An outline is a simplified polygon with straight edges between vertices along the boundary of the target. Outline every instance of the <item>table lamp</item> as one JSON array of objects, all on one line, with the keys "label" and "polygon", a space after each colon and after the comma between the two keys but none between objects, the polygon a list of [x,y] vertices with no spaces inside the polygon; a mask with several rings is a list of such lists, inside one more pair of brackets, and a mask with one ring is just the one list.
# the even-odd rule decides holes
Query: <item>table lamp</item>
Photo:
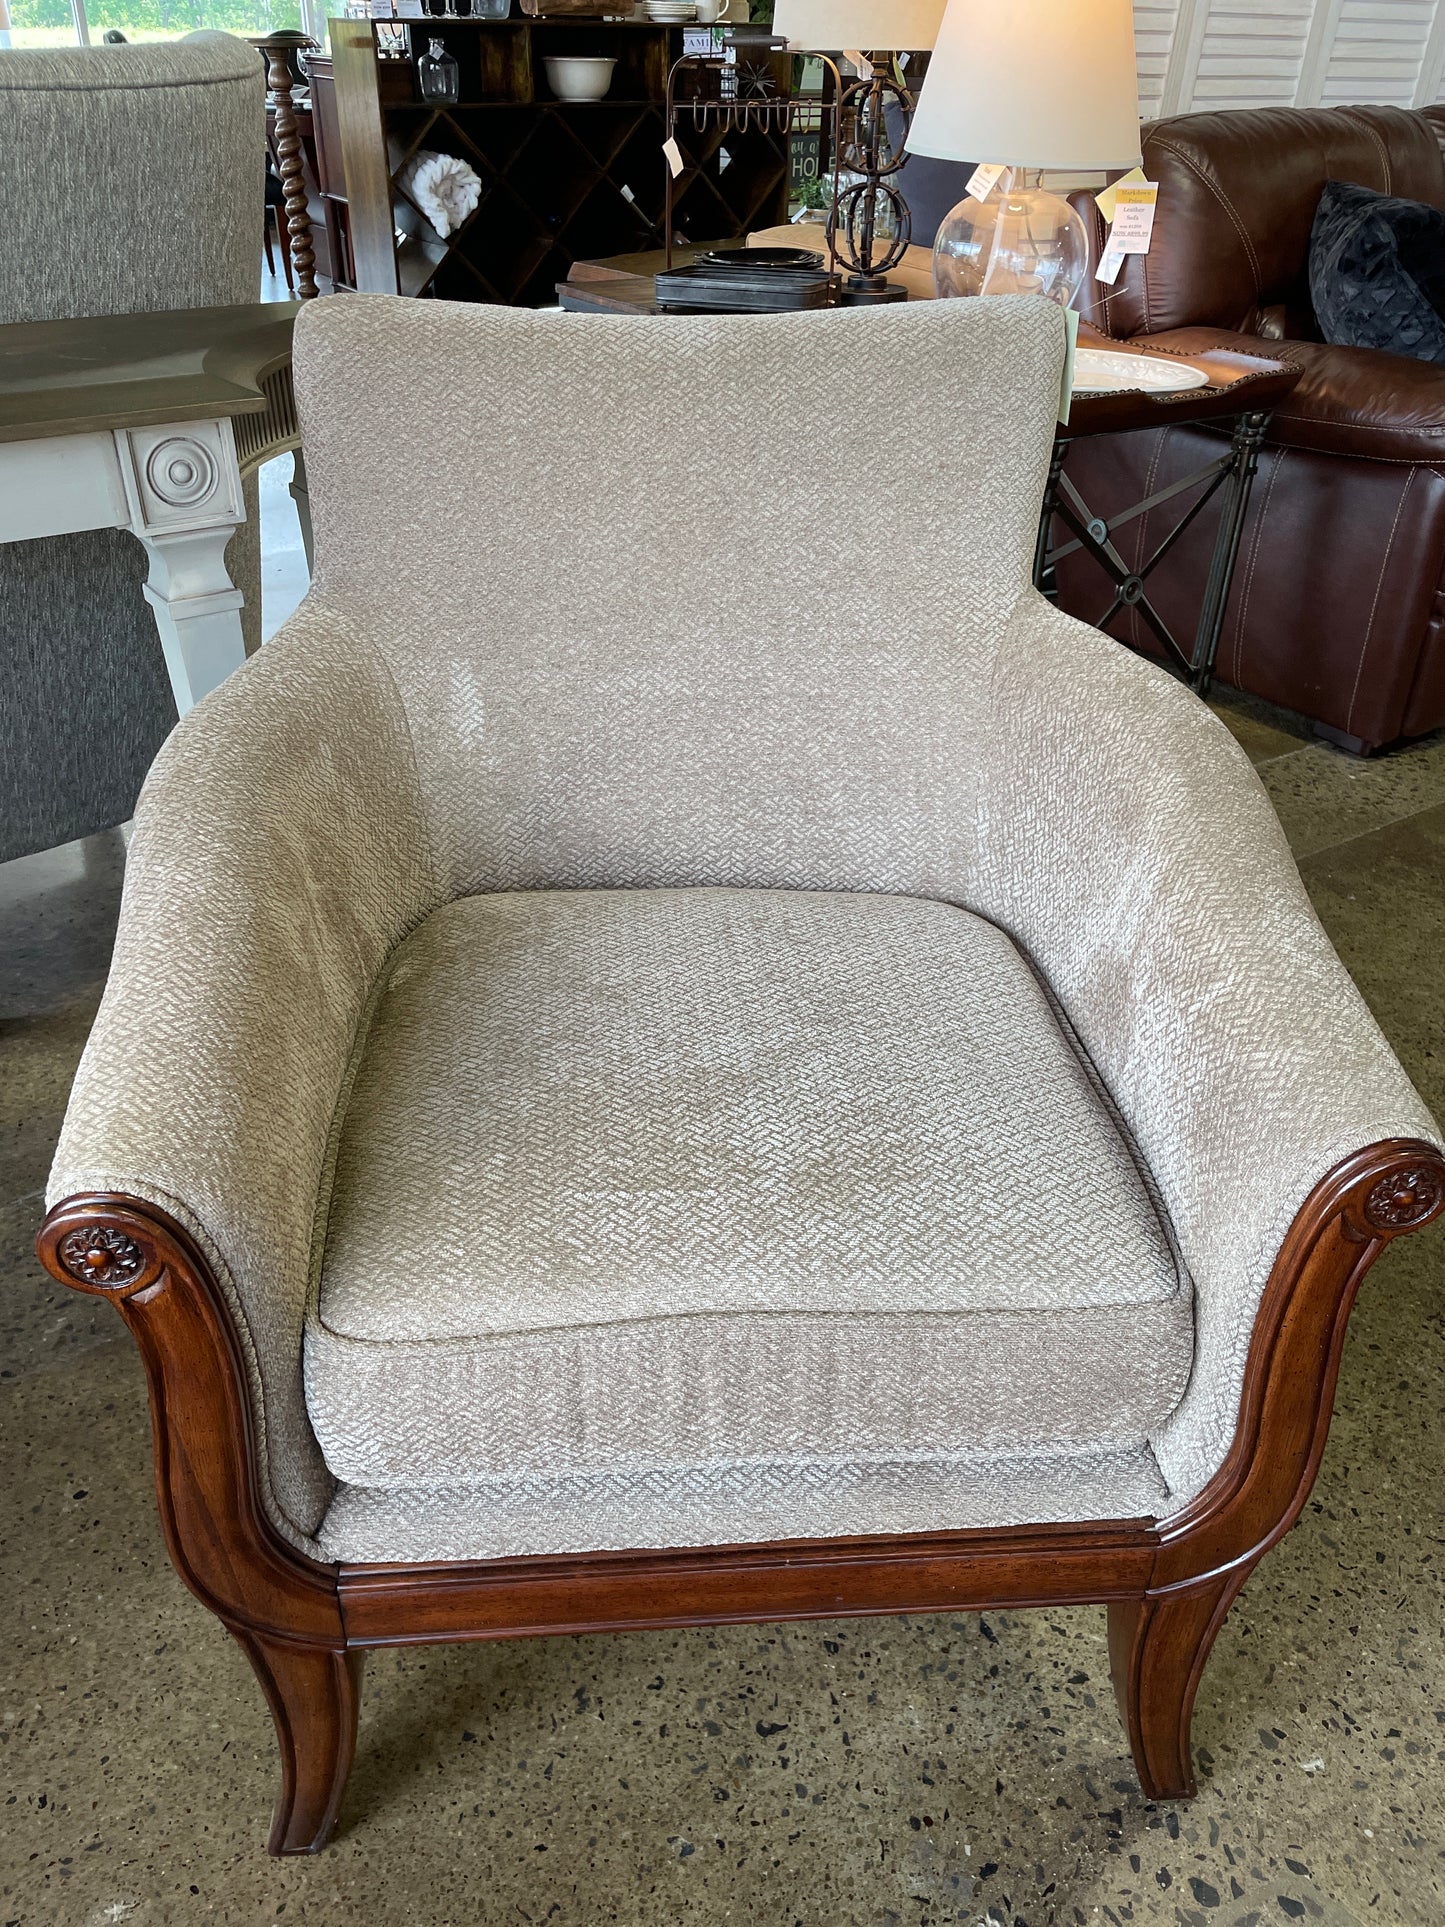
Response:
[{"label": "table lamp", "polygon": [[934,274],[937,294],[1042,293],[1069,307],[1087,272],[1088,246],[1084,222],[1065,200],[1043,189],[1032,170],[1094,171],[1129,168],[1141,159],[1132,2],[1123,0],[949,0],[909,130],[908,149],[930,157],[992,163],[1006,170],[982,201],[969,195],[944,218],[934,246]]},{"label": "table lamp", "polygon": [[[851,272],[842,290],[847,303],[888,301],[906,299],[906,290],[887,282],[887,271],[901,260],[912,236],[908,205],[891,179],[907,160],[904,139],[913,110],[913,97],[892,70],[894,53],[931,50],[944,8],[944,0],[776,0],[772,29],[799,50],[855,50],[865,55],[870,67],[844,91],[841,104],[844,131],[840,166],[856,179],[840,190],[828,216],[829,243]],[[891,152],[884,128],[885,110],[891,100],[903,122]]]}]

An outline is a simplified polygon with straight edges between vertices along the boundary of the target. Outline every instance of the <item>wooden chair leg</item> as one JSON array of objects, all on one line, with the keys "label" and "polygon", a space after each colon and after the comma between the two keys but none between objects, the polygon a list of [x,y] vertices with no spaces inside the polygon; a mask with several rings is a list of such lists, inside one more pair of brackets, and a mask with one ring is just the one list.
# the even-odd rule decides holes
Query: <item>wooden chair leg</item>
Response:
[{"label": "wooden chair leg", "polygon": [[282,1756],[282,1788],[274,1813],[268,1848],[273,1857],[320,1852],[332,1836],[354,1753],[365,1652],[290,1645],[238,1630],[235,1635],[254,1666],[271,1708]]},{"label": "wooden chair leg", "polygon": [[1144,1795],[1153,1800],[1191,1799],[1197,1791],[1190,1742],[1190,1727],[1197,1686],[1219,1627],[1249,1572],[1236,1570],[1193,1587],[1110,1604],[1108,1611],[1110,1665],[1117,1698]]}]

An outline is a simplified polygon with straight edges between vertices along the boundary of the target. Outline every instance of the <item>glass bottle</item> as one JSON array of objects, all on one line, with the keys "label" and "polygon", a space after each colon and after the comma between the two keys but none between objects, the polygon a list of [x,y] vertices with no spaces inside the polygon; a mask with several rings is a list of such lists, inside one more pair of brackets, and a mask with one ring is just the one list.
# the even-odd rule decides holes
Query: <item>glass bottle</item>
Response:
[{"label": "glass bottle", "polygon": [[446,50],[441,39],[432,38],[428,50],[417,59],[417,81],[420,94],[424,100],[439,103],[455,103],[459,96],[459,74],[458,63]]}]

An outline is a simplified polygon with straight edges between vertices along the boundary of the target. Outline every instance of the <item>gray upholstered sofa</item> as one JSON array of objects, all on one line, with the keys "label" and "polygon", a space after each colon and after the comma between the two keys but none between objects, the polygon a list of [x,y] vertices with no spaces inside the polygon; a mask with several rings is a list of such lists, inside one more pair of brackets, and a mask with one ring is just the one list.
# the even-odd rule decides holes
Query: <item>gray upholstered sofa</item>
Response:
[{"label": "gray upholstered sofa", "polygon": [[[1201,1663],[1231,1597],[1304,1500],[1323,1441],[1345,1311],[1371,1258],[1441,1206],[1439,1136],[1313,917],[1266,797],[1232,738],[1182,687],[1040,599],[1028,584],[1063,351],[1058,309],[1012,299],[813,316],[642,319],[554,316],[360,297],[315,304],[298,323],[296,369],[319,549],[314,590],[284,631],[175,730],[141,800],[113,973],[65,1120],[41,1248],[57,1277],[115,1298],[144,1349],[155,1401],[161,1510],[180,1570],[251,1654],[276,1714],[286,1772],[272,1850],[313,1851],[332,1829],[354,1742],[360,1654],[384,1641],[1073,1599],[1109,1601],[1115,1673],[1143,1785],[1159,1797],[1192,1791],[1187,1722]],[[886,476],[819,513],[858,455],[849,396],[947,428],[894,445]]]},{"label": "gray upholstered sofa", "polygon": [[[174,43],[8,52],[0,60],[0,139],[7,159],[26,158],[5,170],[4,220],[0,222],[0,323],[255,302],[259,296],[264,154],[264,71],[253,47],[228,35],[204,32]],[[147,568],[141,546],[124,530],[106,530],[0,546],[0,861],[93,832],[129,818],[145,772],[177,716],[155,623],[141,591]],[[260,571],[255,485],[247,484],[247,521],[228,545],[227,569],[244,596],[248,647],[260,642]]]}]

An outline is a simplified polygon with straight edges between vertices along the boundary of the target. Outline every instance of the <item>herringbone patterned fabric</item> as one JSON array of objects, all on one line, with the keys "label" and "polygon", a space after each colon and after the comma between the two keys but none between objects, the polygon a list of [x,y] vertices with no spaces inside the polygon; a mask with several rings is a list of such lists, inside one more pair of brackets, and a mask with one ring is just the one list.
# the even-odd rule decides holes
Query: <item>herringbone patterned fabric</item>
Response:
[{"label": "herringbone patterned fabric", "polygon": [[51,1180],[52,1197],[112,1188],[156,1202],[200,1236],[231,1293],[250,1358],[266,1495],[274,1521],[303,1544],[320,1521],[333,1489],[305,1410],[301,1366],[302,1329],[313,1235],[333,1116],[361,1015],[394,943],[436,900],[402,714],[386,670],[373,651],[307,601],[290,621],[282,648],[269,644],[172,734],[148,778],[129,851],[121,918],[108,986],[82,1062]]},{"label": "herringbone patterned fabric", "polygon": [[[1148,1161],[1196,1288],[1197,1346],[1188,1390],[1153,1438],[1173,1505],[1199,1489],[1226,1451],[1259,1294],[1285,1228],[1311,1185],[1342,1155],[1377,1138],[1435,1130],[1315,923],[1257,781],[1217,723],[1169,679],[1041,603],[1027,587],[1034,528],[1052,430],[1062,329],[1052,304],[998,300],[817,316],[640,319],[550,316],[352,297],[311,305],[298,323],[297,374],[320,550],[316,587],[292,625],[181,724],[146,786],[112,981],[77,1083],[51,1180],[52,1198],[95,1186],[157,1198],[208,1239],[250,1344],[273,1518],[308,1545],[332,1494],[301,1395],[301,1336],[333,1133],[372,998],[395,945],[439,907],[480,892],[713,886],[902,895],[973,909],[1008,931],[1050,985]],[[1046,1475],[978,1476],[1018,1519],[1046,1516]],[[1053,1144],[1024,1182],[1047,1203],[1068,1147]],[[880,469],[859,420],[905,421]],[[969,1313],[1062,1328],[1074,1311]],[[397,1501],[395,1546],[421,1544]],[[680,1153],[652,1134],[664,1177]],[[859,1516],[840,1478],[838,1519]]]},{"label": "herringbone patterned fabric", "polygon": [[789,1539],[986,1528],[1027,1520],[1038,1522],[1154,1517],[1168,1508],[1168,1491],[1147,1446],[1132,1450],[862,1463],[855,1459],[769,1464],[722,1464],[638,1473],[559,1475],[495,1479],[454,1490],[384,1491],[341,1485],[319,1535],[325,1556],[341,1561],[449,1561],[670,1545],[717,1545]]},{"label": "herringbone patterned fabric", "polygon": [[[370,631],[377,583],[386,583],[385,650],[409,715],[430,830],[447,895],[506,889],[717,884],[942,893],[972,866],[975,681],[1028,574],[1055,412],[1060,320],[1045,302],[1001,301],[959,325],[944,302],[897,310],[879,337],[876,313],[635,319],[416,306],[399,329],[391,303],[358,297],[337,326],[298,330],[297,373],[317,534],[317,588]],[[357,367],[397,422],[427,422],[427,433],[388,436],[384,490],[358,460],[354,388]],[[891,437],[882,473],[857,436],[852,403],[866,393],[870,414],[939,424],[938,431]],[[836,512],[857,476],[859,514]]]},{"label": "herringbone patterned fabric", "polygon": [[961,910],[917,899],[765,890],[519,893],[464,899],[435,914],[398,950],[344,1115],[319,1296],[306,1336],[308,1407],[332,1472],[357,1485],[429,1487],[514,1472],[1013,1450],[1145,1437],[1178,1403],[1193,1357],[1190,1297],[1137,1164],[1028,967],[1002,932]]},{"label": "herringbone patterned fabric", "polygon": [[1043,971],[1123,1114],[1162,1194],[1196,1289],[1196,1363],[1186,1398],[1153,1443],[1172,1492],[1181,1503],[1199,1490],[1221,1463],[1233,1431],[1259,1296],[1289,1225],[1315,1183],[1352,1151],[1392,1135],[1439,1139],[1438,1129],[1339,961],[1310,904],[1267,796],[1232,735],[1174,679],[1034,597],[1024,598],[993,660],[973,899],[1025,946]]}]

